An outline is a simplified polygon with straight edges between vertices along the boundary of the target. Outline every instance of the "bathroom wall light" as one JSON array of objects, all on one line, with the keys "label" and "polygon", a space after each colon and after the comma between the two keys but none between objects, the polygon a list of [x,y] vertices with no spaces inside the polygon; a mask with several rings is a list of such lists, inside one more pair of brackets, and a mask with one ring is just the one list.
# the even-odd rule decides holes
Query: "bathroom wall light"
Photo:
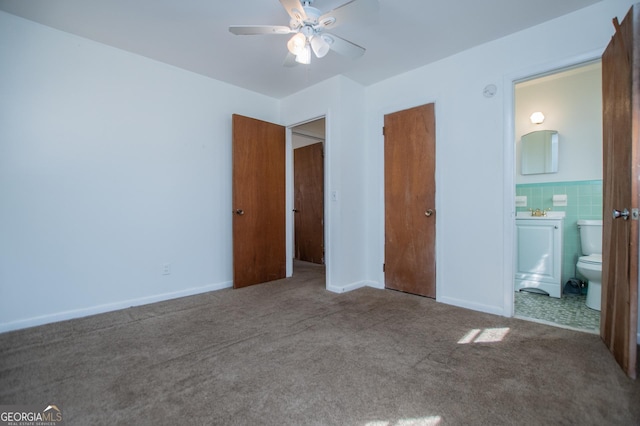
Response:
[{"label": "bathroom wall light", "polygon": [[539,124],[543,123],[545,118],[542,112],[534,112],[530,117],[531,122],[534,124]]}]

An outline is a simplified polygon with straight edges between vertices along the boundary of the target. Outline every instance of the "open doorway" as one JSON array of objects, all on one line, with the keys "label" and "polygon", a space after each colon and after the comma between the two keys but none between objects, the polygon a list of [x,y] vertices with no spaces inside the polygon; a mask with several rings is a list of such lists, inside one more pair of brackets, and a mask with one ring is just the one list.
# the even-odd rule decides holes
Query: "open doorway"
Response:
[{"label": "open doorway", "polygon": [[[514,282],[514,315],[518,317],[599,334],[600,312],[587,306],[588,279],[577,270],[578,259],[584,255],[577,221],[588,220],[602,220],[602,91],[601,64],[599,60],[519,80],[515,83],[514,98],[516,229],[516,276]],[[562,218],[558,231],[551,232],[560,232],[560,251],[554,256],[540,253],[534,254],[538,259],[525,259],[519,246],[531,247],[534,243],[521,240],[532,234],[532,227],[520,233],[519,223],[528,226],[530,213],[537,210],[549,216],[554,214]],[[532,154],[523,148],[523,135],[557,132],[557,170],[538,170],[530,174],[522,165],[529,165]],[[527,263],[539,269],[523,280],[520,276],[527,275]],[[536,279],[552,281],[552,287],[537,284]],[[533,113],[542,113],[543,120],[532,120]],[[547,264],[549,273],[538,273]]]},{"label": "open doorway", "polygon": [[291,133],[292,161],[293,161],[291,201],[293,214],[292,227],[292,238],[289,243],[292,244],[293,274],[303,269],[307,272],[325,273],[325,230],[324,185],[325,179],[324,154],[325,148],[326,122],[325,117],[291,127]]}]

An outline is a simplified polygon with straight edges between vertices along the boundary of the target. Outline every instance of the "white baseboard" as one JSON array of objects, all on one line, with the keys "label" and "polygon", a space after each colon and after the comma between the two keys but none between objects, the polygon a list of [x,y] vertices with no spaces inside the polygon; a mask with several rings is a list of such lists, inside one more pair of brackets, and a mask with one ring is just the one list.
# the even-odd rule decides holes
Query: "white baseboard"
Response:
[{"label": "white baseboard", "polygon": [[505,316],[504,311],[502,307],[481,304],[459,299],[448,297],[436,297],[437,301],[442,303],[464,308],[468,309],[482,312],[496,315]]},{"label": "white baseboard", "polygon": [[60,312],[4,323],[0,323],[0,333],[22,329],[30,327],[93,315],[147,304],[214,291],[232,287],[232,281],[224,282],[167,293],[140,298],[127,300],[84,308]]},{"label": "white baseboard", "polygon": [[381,283],[376,281],[377,282],[372,281],[367,283],[367,286],[373,288],[383,290],[385,289],[384,284]]},{"label": "white baseboard", "polygon": [[353,283],[343,286],[332,286],[334,285],[327,286],[326,290],[336,293],[343,293],[352,291],[360,288],[367,287],[372,287],[373,282],[365,281],[361,281]]}]

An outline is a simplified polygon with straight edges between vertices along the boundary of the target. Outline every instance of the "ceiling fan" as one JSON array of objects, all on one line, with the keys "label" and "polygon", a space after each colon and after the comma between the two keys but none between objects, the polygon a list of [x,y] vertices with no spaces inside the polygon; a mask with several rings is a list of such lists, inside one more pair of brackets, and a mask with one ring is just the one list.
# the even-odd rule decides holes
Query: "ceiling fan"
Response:
[{"label": "ceiling fan", "polygon": [[326,33],[325,30],[334,28],[350,19],[377,11],[378,7],[378,0],[353,0],[329,12],[324,13],[312,6],[313,0],[279,0],[291,18],[288,26],[251,25],[247,26],[235,25],[229,27],[229,31],[236,35],[273,35],[294,34],[289,40],[287,44],[289,52],[285,60],[284,66],[292,66],[298,63],[310,64],[312,50],[317,58],[323,58],[330,50],[354,59],[361,56],[366,52],[364,48],[344,39],[332,34]]}]

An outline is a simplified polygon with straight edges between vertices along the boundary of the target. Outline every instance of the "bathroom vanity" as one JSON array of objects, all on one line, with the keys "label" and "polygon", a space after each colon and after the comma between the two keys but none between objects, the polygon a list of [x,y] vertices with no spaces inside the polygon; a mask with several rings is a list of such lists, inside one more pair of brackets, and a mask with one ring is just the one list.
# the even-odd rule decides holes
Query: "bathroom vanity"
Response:
[{"label": "bathroom vanity", "polygon": [[516,216],[516,236],[517,242],[516,247],[515,290],[528,289],[545,292],[552,297],[560,298],[562,293],[562,264],[564,212],[546,211],[548,212],[538,212],[539,216],[532,216],[532,212],[518,212]]}]

